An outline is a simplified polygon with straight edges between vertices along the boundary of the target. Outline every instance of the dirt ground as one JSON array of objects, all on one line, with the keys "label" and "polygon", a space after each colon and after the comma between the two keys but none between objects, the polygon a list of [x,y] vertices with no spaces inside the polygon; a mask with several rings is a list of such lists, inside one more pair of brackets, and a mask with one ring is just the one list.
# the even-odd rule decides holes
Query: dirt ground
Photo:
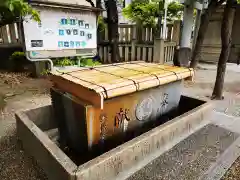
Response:
[{"label": "dirt ground", "polygon": [[[27,76],[27,74],[7,73],[0,72],[0,180],[45,180],[46,177],[41,169],[37,165],[33,159],[24,153],[17,138],[15,129],[16,129],[14,114],[16,111],[34,108],[50,103],[49,92],[49,88],[52,84],[46,79],[33,79]],[[235,116],[240,116],[240,81],[239,77],[240,73],[240,67],[233,65],[228,65],[228,70],[226,74],[225,89],[225,99],[222,101],[216,101],[216,110]],[[185,82],[183,93],[187,95],[203,98],[209,101],[216,76],[216,66],[203,64],[199,66],[198,70],[197,70],[194,82]],[[240,159],[235,162],[235,163],[222,180],[229,179],[238,180],[240,176]]]},{"label": "dirt ground", "polygon": [[33,79],[28,77],[27,74],[5,73],[0,72],[0,77],[0,180],[42,180],[47,179],[45,175],[41,169],[37,166],[36,162],[23,151],[20,143],[17,138],[15,128],[16,128],[15,123],[14,113],[19,110],[22,110],[37,107],[50,102],[48,93],[50,84],[47,80],[43,79]]}]

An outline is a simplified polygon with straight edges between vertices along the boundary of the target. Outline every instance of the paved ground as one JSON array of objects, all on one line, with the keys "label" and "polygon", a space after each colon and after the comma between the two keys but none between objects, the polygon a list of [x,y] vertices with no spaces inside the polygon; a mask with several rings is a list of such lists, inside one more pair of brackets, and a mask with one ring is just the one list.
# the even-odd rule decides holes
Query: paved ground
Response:
[{"label": "paved ground", "polygon": [[[36,163],[23,152],[17,140],[15,132],[15,124],[14,113],[19,110],[27,109],[37,107],[49,103],[50,99],[48,95],[48,90],[49,84],[46,80],[26,78],[25,76],[20,75],[6,74],[0,73],[0,147],[0,180],[10,180],[14,179],[19,180],[32,180],[37,179],[42,180],[46,178],[43,172],[37,167]],[[240,93],[240,82],[239,78],[240,72],[240,67],[233,65],[228,65],[228,70],[226,74],[225,93],[225,99],[222,101],[216,101],[216,109],[229,115],[240,116]],[[216,70],[215,66],[209,65],[201,65],[196,74],[195,82],[193,83],[189,82],[185,83],[184,94],[203,98],[209,100],[216,75]],[[6,105],[3,111],[1,112],[5,103]],[[225,143],[226,144],[233,140],[232,138],[230,141]],[[233,172],[236,172],[233,167]],[[240,172],[237,176],[240,177]]]},{"label": "paved ground", "polygon": [[130,177],[128,180],[146,180],[144,179],[153,180],[191,180],[198,179],[199,176],[204,174],[208,170],[211,165],[233,142],[240,135],[227,130],[217,126],[210,124],[193,134],[183,141],[179,143],[170,150],[159,157],[142,169]]}]

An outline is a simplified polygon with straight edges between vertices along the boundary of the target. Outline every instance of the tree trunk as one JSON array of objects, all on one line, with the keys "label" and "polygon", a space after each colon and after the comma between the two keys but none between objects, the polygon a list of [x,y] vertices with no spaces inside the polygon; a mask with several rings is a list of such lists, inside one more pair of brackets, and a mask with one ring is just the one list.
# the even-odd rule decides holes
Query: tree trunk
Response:
[{"label": "tree trunk", "polygon": [[226,65],[229,55],[231,48],[231,42],[232,28],[235,15],[235,10],[236,0],[227,0],[227,3],[225,7],[223,17],[221,29],[221,38],[222,44],[221,53],[219,59],[217,71],[216,79],[214,88],[212,96],[212,99],[223,99],[223,89],[225,73],[226,69]]},{"label": "tree trunk", "polygon": [[[107,19],[108,35],[110,48],[111,58],[111,62],[114,63],[120,61],[120,57],[118,45],[119,34],[118,33],[118,17],[117,0],[104,0],[105,5],[107,13]],[[101,8],[101,0],[97,0],[96,2],[96,6],[97,8]],[[98,36],[97,42],[99,45],[99,38],[101,33],[100,33],[99,29],[97,30]],[[94,6],[94,4],[92,0],[85,0],[90,3],[93,8]]]},{"label": "tree trunk", "polygon": [[107,12],[107,17],[108,31],[108,35],[110,48],[111,58],[111,62],[114,63],[120,61],[120,57],[119,53],[118,42],[119,37],[118,30],[118,13],[117,4],[116,0],[105,0],[105,4]]},{"label": "tree trunk", "polygon": [[209,21],[212,15],[216,10],[224,1],[220,0],[219,2],[216,0],[211,0],[210,4],[209,5],[207,10],[202,14],[201,18],[201,22],[198,33],[197,40],[195,46],[195,48],[193,50],[190,66],[192,68],[196,68],[197,65],[200,58],[200,53],[201,47],[203,43],[205,35],[205,31],[206,32],[208,27]]},{"label": "tree trunk", "polygon": [[96,8],[98,8],[102,9],[102,4],[101,0],[96,0]]}]

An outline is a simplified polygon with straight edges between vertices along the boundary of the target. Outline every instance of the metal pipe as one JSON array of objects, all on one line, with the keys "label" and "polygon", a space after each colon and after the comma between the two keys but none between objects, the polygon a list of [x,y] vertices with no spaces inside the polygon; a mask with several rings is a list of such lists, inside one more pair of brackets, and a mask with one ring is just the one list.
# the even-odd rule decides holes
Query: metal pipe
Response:
[{"label": "metal pipe", "polygon": [[167,18],[168,4],[168,0],[164,0],[164,17],[163,26],[162,37],[165,41],[166,37],[166,33],[167,23]]},{"label": "metal pipe", "polygon": [[50,63],[50,71],[53,71],[54,67],[52,60],[47,58],[41,59],[36,59],[32,58],[29,56],[29,52],[26,52],[26,57],[29,61],[34,62],[46,61]]},{"label": "metal pipe", "polygon": [[93,58],[95,56],[93,55],[84,55],[86,56],[81,56],[78,60],[78,65],[80,68],[81,64],[81,60],[88,58]]}]

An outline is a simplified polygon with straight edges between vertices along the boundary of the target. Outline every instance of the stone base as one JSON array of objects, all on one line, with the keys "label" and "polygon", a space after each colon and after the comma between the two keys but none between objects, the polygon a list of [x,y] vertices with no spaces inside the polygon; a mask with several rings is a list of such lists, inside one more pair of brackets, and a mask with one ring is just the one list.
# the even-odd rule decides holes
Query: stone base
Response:
[{"label": "stone base", "polygon": [[183,67],[188,67],[189,65],[189,64],[191,57],[191,49],[189,48],[187,48],[183,47],[185,48],[180,48],[178,51],[176,57],[177,55],[176,59],[177,57],[177,62],[173,63],[175,64],[179,64],[177,65]]},{"label": "stone base", "polygon": [[182,96],[180,102],[182,115],[172,119],[165,123],[109,151],[81,165],[77,165],[63,151],[52,141],[48,135],[50,133],[52,138],[56,132],[50,130],[57,127],[54,120],[51,105],[24,112],[19,112],[16,114],[17,126],[17,133],[23,144],[24,149],[32,156],[36,159],[39,164],[46,173],[49,179],[76,179],[80,180],[119,179],[125,179],[168,150],[185,138],[208,123],[205,119],[211,113],[212,109],[211,104],[195,99]]}]

